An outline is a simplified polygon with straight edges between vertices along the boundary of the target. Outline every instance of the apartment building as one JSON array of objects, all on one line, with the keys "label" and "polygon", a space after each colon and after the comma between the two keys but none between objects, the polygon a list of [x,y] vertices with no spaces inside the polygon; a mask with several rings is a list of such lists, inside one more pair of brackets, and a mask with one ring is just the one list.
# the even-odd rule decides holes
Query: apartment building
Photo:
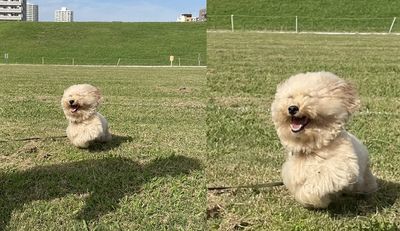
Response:
[{"label": "apartment building", "polygon": [[63,7],[59,10],[56,10],[55,13],[55,21],[58,22],[73,22],[73,11],[72,11],[65,7]]},{"label": "apartment building", "polygon": [[27,3],[27,12],[26,10],[27,14],[26,19],[28,21],[32,21],[37,22],[39,18],[39,9],[38,5]]},{"label": "apartment building", "polygon": [[26,21],[26,6],[27,8],[26,0],[0,0],[0,21]]}]

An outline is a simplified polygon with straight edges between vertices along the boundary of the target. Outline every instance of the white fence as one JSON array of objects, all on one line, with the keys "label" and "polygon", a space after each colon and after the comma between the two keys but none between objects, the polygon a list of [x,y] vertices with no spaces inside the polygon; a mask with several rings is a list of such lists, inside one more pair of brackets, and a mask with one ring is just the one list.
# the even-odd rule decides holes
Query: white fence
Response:
[{"label": "white fence", "polygon": [[293,16],[261,16],[239,15],[210,15],[208,23],[211,30],[216,29],[230,30],[233,32],[236,30],[247,30],[296,32],[313,32],[368,32],[385,33],[400,32],[400,27],[399,23],[396,23],[397,17],[383,18],[329,18]]},{"label": "white fence", "polygon": [[100,65],[123,66],[135,65],[150,66],[199,66],[206,65],[205,59],[205,55],[197,54],[192,56],[193,58],[174,56],[172,62],[170,56],[164,57],[141,59],[131,58],[127,57],[119,58],[90,58],[68,57],[64,58],[48,57],[27,57],[15,56],[11,53],[4,53],[3,58],[0,63],[7,64],[47,64],[70,65]]}]

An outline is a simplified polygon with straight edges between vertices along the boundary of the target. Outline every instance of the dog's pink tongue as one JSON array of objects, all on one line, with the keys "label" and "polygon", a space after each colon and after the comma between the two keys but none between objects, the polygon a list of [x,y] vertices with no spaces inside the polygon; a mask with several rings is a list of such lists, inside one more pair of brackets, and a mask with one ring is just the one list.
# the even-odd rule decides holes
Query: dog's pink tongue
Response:
[{"label": "dog's pink tongue", "polygon": [[79,107],[78,105],[74,105],[72,106],[71,107],[71,112],[74,113],[78,111]]},{"label": "dog's pink tongue", "polygon": [[300,124],[293,124],[292,122],[291,127],[293,130],[297,130],[301,128],[303,126]]},{"label": "dog's pink tongue", "polygon": [[293,130],[297,130],[301,129],[301,127],[305,124],[307,119],[303,118],[292,117],[291,123],[291,127]]}]

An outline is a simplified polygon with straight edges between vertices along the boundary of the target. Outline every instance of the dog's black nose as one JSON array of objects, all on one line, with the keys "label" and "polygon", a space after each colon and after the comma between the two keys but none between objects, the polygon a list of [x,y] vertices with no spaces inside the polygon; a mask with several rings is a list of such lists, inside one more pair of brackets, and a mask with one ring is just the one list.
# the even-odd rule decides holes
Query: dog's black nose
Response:
[{"label": "dog's black nose", "polygon": [[299,110],[300,109],[296,106],[289,106],[288,111],[290,115],[295,115]]},{"label": "dog's black nose", "polygon": [[74,102],[74,100],[69,100],[69,103],[72,105]]}]

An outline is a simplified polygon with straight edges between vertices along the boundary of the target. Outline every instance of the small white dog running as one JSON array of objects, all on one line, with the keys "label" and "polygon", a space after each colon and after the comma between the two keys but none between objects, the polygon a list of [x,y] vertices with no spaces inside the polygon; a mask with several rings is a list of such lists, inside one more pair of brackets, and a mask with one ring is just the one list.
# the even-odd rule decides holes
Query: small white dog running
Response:
[{"label": "small white dog running", "polygon": [[65,115],[69,122],[66,132],[69,139],[74,146],[81,148],[87,148],[95,141],[106,142],[111,140],[111,135],[109,131],[107,121],[101,114],[96,111],[100,103],[101,97],[100,91],[95,87],[89,84],[79,84],[71,86],[65,90],[61,100],[61,104]]},{"label": "small white dog running", "polygon": [[273,121],[282,144],[288,152],[287,158],[282,168],[282,176],[284,184],[294,196],[296,200],[306,207],[321,208],[326,208],[334,196],[344,192],[349,193],[370,193],[377,190],[376,180],[369,168],[368,152],[365,146],[354,136],[345,130],[345,125],[352,113],[359,109],[359,101],[355,88],[332,73],[325,72],[299,74],[291,77],[279,85],[271,108]]}]

